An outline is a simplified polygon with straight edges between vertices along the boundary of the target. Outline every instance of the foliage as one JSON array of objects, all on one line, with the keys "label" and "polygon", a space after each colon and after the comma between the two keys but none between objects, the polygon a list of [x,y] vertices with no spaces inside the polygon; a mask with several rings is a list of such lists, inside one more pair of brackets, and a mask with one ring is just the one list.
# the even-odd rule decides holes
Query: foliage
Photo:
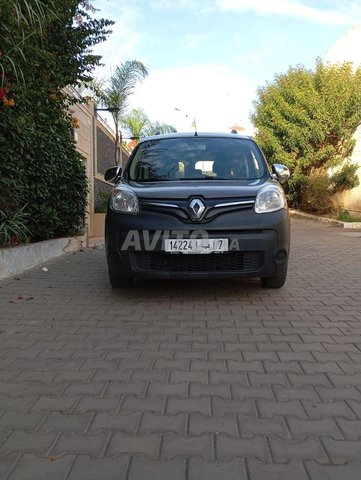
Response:
[{"label": "foliage", "polygon": [[147,132],[148,135],[163,134],[170,133],[174,133],[176,132],[176,128],[174,126],[156,121],[150,124],[148,129]]},{"label": "foliage", "polygon": [[107,209],[107,207],[111,193],[110,191],[99,191],[100,203],[100,205],[96,206],[95,207],[95,213],[106,213]]},{"label": "foliage", "polygon": [[[300,66],[290,68],[286,74],[277,75],[272,83],[258,89],[258,99],[255,103],[255,111],[251,118],[258,132],[256,138],[270,163],[283,163],[291,170],[291,178],[286,187],[290,203],[293,207],[305,206],[314,209],[319,205],[309,203],[311,198],[315,199],[322,183],[325,195],[329,196],[336,191],[353,187],[357,185],[356,167],[345,161],[350,159],[355,143],[353,135],[361,121],[361,68],[353,72],[351,64],[324,65],[319,59],[313,71]],[[336,169],[339,173],[330,178],[326,189],[325,184],[329,168]],[[314,194],[307,191],[313,188],[317,189]],[[311,181],[310,177],[316,175],[316,181]],[[322,202],[322,210],[326,207]]]},{"label": "foliage", "polygon": [[333,208],[331,197],[329,193],[329,178],[327,173],[315,173],[307,178],[307,182],[303,186],[300,197],[299,206],[300,210],[311,212],[309,213],[326,214],[332,212]]},{"label": "foliage", "polygon": [[143,109],[133,109],[123,118],[122,123],[123,126],[130,137],[136,140],[141,138],[145,136],[150,124],[150,121]]},{"label": "foliage", "polygon": [[332,175],[330,179],[330,183],[332,188],[332,192],[335,193],[345,190],[350,189],[357,187],[359,183],[357,175],[357,170],[360,168],[359,165],[346,162]]},{"label": "foliage", "polygon": [[350,213],[350,212],[346,210],[342,210],[337,214],[336,218],[337,220],[345,222],[359,222],[360,220],[361,219],[351,214]]},{"label": "foliage", "polygon": [[172,126],[164,123],[156,122],[151,122],[146,114],[143,109],[132,109],[123,119],[122,124],[125,129],[130,136],[131,137],[137,140],[146,136],[164,133],[169,133],[176,132],[176,129]]},{"label": "foliage", "polygon": [[0,211],[0,246],[6,246],[16,244],[27,241],[29,237],[30,233],[27,224],[29,220],[29,213],[24,212],[25,206],[24,206],[18,210],[12,212],[8,214],[1,210]]},{"label": "foliage", "polygon": [[100,105],[106,107],[111,112],[115,126],[116,137],[114,158],[115,164],[119,164],[118,153],[118,146],[121,142],[119,128],[128,106],[128,102],[129,96],[133,94],[137,83],[143,80],[148,75],[148,71],[145,65],[141,62],[136,60],[131,60],[120,64],[115,70],[110,79],[99,82],[93,81],[88,84],[94,91],[99,101]]},{"label": "foliage", "polygon": [[10,82],[14,79],[23,79],[24,86],[38,70],[43,73],[47,72],[46,79],[55,89],[91,80],[94,66],[99,65],[101,57],[93,54],[91,48],[98,43],[104,41],[110,32],[107,28],[113,23],[107,20],[91,18],[90,13],[95,11],[87,0],[51,0],[46,2],[39,0],[0,0],[0,5],[2,28],[0,35],[1,69]]},{"label": "foliage", "polygon": [[106,37],[111,21],[91,19],[92,8],[86,1],[70,0],[54,0],[44,3],[39,0],[0,0],[3,27],[0,34],[0,61],[3,83],[0,95],[0,208],[9,219],[24,205],[28,220],[27,226],[32,241],[75,234],[82,225],[87,201],[87,178],[81,155],[76,151],[73,140],[73,127],[77,125],[70,112],[71,104],[77,102],[72,95],[64,93],[64,87],[77,84],[90,78],[92,69],[100,63],[100,57],[93,55],[91,48]]}]

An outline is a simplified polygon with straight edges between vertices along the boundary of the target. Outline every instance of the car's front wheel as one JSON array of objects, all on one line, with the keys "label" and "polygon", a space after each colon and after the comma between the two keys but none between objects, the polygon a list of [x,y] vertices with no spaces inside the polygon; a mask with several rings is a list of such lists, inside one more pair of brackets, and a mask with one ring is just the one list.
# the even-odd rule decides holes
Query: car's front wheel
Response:
[{"label": "car's front wheel", "polygon": [[263,288],[281,288],[284,284],[286,282],[287,274],[287,268],[286,270],[278,274],[271,277],[261,277],[261,284]]},{"label": "car's front wheel", "polygon": [[132,284],[132,279],[127,277],[123,277],[113,273],[114,272],[109,271],[109,278],[111,286],[115,289],[124,288],[129,288]]}]

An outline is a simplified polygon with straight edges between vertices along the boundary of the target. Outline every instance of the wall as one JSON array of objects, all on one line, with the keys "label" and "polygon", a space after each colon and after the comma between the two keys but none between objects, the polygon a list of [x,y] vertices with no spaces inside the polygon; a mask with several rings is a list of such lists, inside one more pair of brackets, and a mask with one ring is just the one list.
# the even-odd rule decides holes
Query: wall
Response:
[{"label": "wall", "polygon": [[[95,137],[94,132],[95,128],[94,121],[94,101],[90,99],[84,104],[75,104],[70,107],[74,117],[79,120],[79,128],[74,128],[74,139],[76,147],[83,157],[83,162],[86,168],[87,177],[89,182],[88,201],[89,208],[87,210],[85,222],[87,226],[88,234],[91,235],[93,226],[92,207],[94,203],[94,173],[95,151]],[[76,90],[72,90],[71,93],[75,96],[77,96]]]},{"label": "wall", "polygon": [[[110,193],[112,185],[104,180],[104,174],[107,169],[113,167],[115,164],[115,134],[103,120],[98,117],[96,125],[97,149],[96,161],[94,169],[94,208],[98,213],[104,205],[104,196],[102,192]],[[122,158],[123,162],[127,160],[128,156],[124,149],[122,152]]]},{"label": "wall", "polygon": [[353,151],[352,158],[351,157],[352,163],[356,163],[359,165],[358,174],[359,182],[360,182],[359,186],[354,188],[355,189],[345,191],[336,195],[335,196],[335,200],[340,203],[343,208],[361,219],[361,126],[359,126],[355,134],[356,145]]},{"label": "wall", "polygon": [[[361,24],[358,24],[351,27],[335,42],[325,54],[324,59],[326,62],[333,63],[352,62],[354,69],[355,69],[361,66]],[[361,218],[361,127],[360,125],[355,134],[356,144],[351,159],[352,163],[357,163],[360,167],[358,171],[358,174],[360,185],[354,189],[343,192],[335,196],[335,200],[341,203],[343,208],[358,216]]]},{"label": "wall", "polygon": [[[95,231],[99,233],[99,224],[95,225],[95,212],[100,210],[104,203],[104,197],[101,192],[110,192],[113,185],[104,180],[104,174],[106,170],[114,165],[115,132],[110,128],[108,124],[99,117],[95,109],[95,103],[93,99],[89,99],[87,103],[72,105],[71,109],[73,116],[77,118],[79,122],[79,128],[74,128],[74,139],[77,149],[83,157],[89,182],[88,205],[86,220],[88,236],[93,238]],[[123,163],[127,161],[128,155],[123,149],[122,154]],[[72,95],[77,96],[76,90],[71,90]]]}]

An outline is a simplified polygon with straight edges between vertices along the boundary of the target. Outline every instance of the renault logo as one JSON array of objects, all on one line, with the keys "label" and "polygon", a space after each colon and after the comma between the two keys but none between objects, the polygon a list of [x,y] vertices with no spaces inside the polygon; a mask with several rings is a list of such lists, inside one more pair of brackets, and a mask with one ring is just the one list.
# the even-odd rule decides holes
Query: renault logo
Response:
[{"label": "renault logo", "polygon": [[194,199],[189,203],[188,207],[188,211],[193,221],[194,220],[200,220],[202,217],[205,211],[205,206],[203,202],[199,199]]}]

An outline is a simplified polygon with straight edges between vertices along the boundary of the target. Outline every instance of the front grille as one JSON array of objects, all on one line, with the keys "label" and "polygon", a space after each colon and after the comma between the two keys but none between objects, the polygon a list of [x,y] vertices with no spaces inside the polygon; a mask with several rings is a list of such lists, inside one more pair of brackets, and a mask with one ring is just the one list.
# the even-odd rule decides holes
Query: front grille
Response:
[{"label": "front grille", "polygon": [[255,272],[262,268],[263,262],[263,252],[256,251],[254,252],[234,252],[206,254],[171,254],[163,252],[136,252],[131,252],[131,261],[134,268],[139,271],[176,272],[241,272],[248,273]]},{"label": "front grille", "polygon": [[[247,197],[206,199],[202,198],[202,201],[205,206],[205,211],[201,218],[202,219],[196,219],[191,216],[189,210],[189,204],[192,197],[185,199],[166,199],[159,202],[147,199],[141,199],[140,204],[142,212],[154,212],[161,213],[178,218],[184,222],[201,224],[206,223],[219,216],[220,215],[237,211],[246,211],[253,209],[255,198]],[[238,202],[245,202],[239,205]]]}]

